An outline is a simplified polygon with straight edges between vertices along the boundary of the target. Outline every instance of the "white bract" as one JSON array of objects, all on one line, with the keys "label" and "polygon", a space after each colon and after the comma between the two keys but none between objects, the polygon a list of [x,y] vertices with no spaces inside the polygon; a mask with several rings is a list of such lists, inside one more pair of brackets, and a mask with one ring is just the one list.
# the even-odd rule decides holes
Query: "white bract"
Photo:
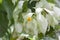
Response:
[{"label": "white bract", "polygon": [[57,19],[55,17],[48,14],[46,17],[48,21],[49,25],[49,26],[56,27],[54,26],[58,24],[58,23]]},{"label": "white bract", "polygon": [[42,32],[44,35],[47,29],[48,24],[47,20],[41,13],[43,9],[41,8],[37,8],[36,11],[38,24],[39,25],[38,29],[39,27],[39,32]]},{"label": "white bract", "polygon": [[18,6],[20,9],[22,8],[24,1],[19,1]]},{"label": "white bract", "polygon": [[41,15],[41,12],[43,9],[39,7],[35,9],[37,10],[35,11],[37,15],[38,14],[40,13]]},{"label": "white bract", "polygon": [[32,20],[31,22],[27,22],[26,25],[26,30],[25,28],[26,33],[33,35],[37,35],[38,34],[37,27],[36,20]]},{"label": "white bract", "polygon": [[22,10],[22,8],[24,1],[19,1],[18,5],[16,7],[13,12],[13,17],[15,22],[17,22],[18,16],[19,14]]},{"label": "white bract", "polygon": [[60,40],[60,36],[58,36],[59,40]]},{"label": "white bract", "polygon": [[56,4],[57,2],[56,6],[60,7],[60,0],[55,0]]},{"label": "white bract", "polygon": [[22,18],[27,19],[29,17],[33,17],[31,16],[35,13],[28,13],[22,16],[24,17]]},{"label": "white bract", "polygon": [[22,9],[22,8],[24,1],[19,1],[19,2],[14,11],[16,12],[16,11],[20,9],[21,11]]},{"label": "white bract", "polygon": [[39,14],[36,16],[38,16],[37,19],[39,26],[39,32],[42,32],[44,35],[47,29],[48,24],[47,20],[43,15]]},{"label": "white bract", "polygon": [[17,39],[17,40],[21,40],[25,38],[24,37],[28,38],[30,36],[27,34],[22,33]]},{"label": "white bract", "polygon": [[18,1],[16,0],[12,0],[12,2],[15,6],[15,3]]},{"label": "white bract", "polygon": [[45,0],[39,0],[41,1],[36,4],[36,8],[41,7],[39,8],[44,8],[51,9],[51,7],[47,1]]},{"label": "white bract", "polygon": [[55,11],[51,11],[45,8],[45,9],[48,13],[46,16],[47,21],[48,20],[49,25],[53,27],[58,24],[58,21],[54,15],[57,15],[53,12]]},{"label": "white bract", "polygon": [[55,14],[54,15],[58,21],[59,19],[60,21],[60,8],[56,7],[53,7],[53,10]]},{"label": "white bract", "polygon": [[2,38],[0,38],[0,40],[2,40]]},{"label": "white bract", "polygon": [[17,24],[16,22],[15,27],[16,32],[21,33],[22,32],[22,28],[23,28],[22,24],[18,23]]}]

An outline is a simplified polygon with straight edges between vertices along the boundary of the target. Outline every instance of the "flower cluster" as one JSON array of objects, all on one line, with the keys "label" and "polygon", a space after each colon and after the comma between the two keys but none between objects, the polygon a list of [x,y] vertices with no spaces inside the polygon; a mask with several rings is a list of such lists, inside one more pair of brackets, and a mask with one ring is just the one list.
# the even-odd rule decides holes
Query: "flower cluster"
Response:
[{"label": "flower cluster", "polygon": [[[47,30],[47,28],[49,29],[51,25],[53,28],[55,28],[57,24],[58,25],[59,24],[59,20],[60,20],[60,8],[56,7],[55,4],[48,3],[46,0],[42,0],[36,3],[36,7],[33,7],[35,9],[35,12],[31,12],[31,9],[28,9],[27,12],[21,12],[23,8],[22,8],[24,1],[20,1],[16,9],[14,10],[14,12],[13,12],[14,21],[15,21],[15,29],[17,33],[21,33],[22,36],[26,37],[26,35],[25,34],[29,35],[29,36],[32,35],[34,37],[37,36],[39,33],[43,33],[44,36]],[[20,11],[20,14],[22,15],[22,17],[24,20],[23,20],[23,23],[21,23],[17,21],[18,20],[18,16]],[[33,38],[35,40],[35,39]],[[19,11],[18,10],[19,10]],[[18,11],[18,12],[17,11]],[[23,35],[22,34],[23,34]]]}]

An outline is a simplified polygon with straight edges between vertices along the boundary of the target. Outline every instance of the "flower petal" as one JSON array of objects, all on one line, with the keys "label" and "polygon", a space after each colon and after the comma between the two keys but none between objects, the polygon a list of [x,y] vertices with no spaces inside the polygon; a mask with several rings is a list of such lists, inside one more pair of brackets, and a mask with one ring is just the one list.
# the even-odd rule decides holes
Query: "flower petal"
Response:
[{"label": "flower petal", "polygon": [[22,31],[22,27],[23,27],[20,23],[16,23],[15,26],[16,31],[19,33],[23,32]]},{"label": "flower petal", "polygon": [[[46,33],[47,27],[48,25],[47,19],[41,14],[38,15],[38,17],[37,17],[38,19],[37,20],[38,20],[38,24],[39,24],[39,30],[40,30],[40,32],[42,32],[44,34]],[[38,18],[39,17],[39,18]]]}]

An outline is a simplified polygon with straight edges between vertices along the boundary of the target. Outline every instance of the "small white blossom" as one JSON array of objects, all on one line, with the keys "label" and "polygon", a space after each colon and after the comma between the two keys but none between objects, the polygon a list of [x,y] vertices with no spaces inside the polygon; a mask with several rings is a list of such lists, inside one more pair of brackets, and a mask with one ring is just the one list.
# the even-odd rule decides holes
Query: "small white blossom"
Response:
[{"label": "small white blossom", "polygon": [[58,21],[55,17],[48,14],[46,17],[48,21],[48,24],[52,26],[53,27],[58,24]]},{"label": "small white blossom", "polygon": [[20,9],[22,8],[24,1],[19,1],[18,6]]},{"label": "small white blossom", "polygon": [[22,27],[23,28],[22,24],[18,23],[16,23],[15,26],[15,30],[19,33],[23,32],[22,31]]},{"label": "small white blossom", "polygon": [[40,13],[44,10],[42,8],[38,8],[36,9],[37,19],[36,17],[39,27],[37,26],[38,27],[38,31],[43,33],[44,35],[46,32],[48,24],[47,19]]},{"label": "small white blossom", "polygon": [[57,21],[56,16],[53,15],[57,15],[53,12],[55,11],[51,11],[45,8],[45,9],[48,13],[46,16],[46,17],[48,21],[49,25],[54,26],[58,24],[58,19]]},{"label": "small white blossom", "polygon": [[36,12],[35,10],[36,13],[42,13],[40,12],[44,9],[40,8],[36,8]]},{"label": "small white blossom", "polygon": [[25,32],[32,35],[37,35],[38,34],[37,27],[36,20],[32,20],[31,22],[27,22],[26,25],[25,29],[26,27]]},{"label": "small white blossom", "polygon": [[60,8],[56,7],[53,7],[53,11],[55,12],[54,17],[55,15],[56,19],[60,20]]},{"label": "small white blossom", "polygon": [[[42,8],[43,7],[44,8],[51,9],[51,7],[47,1],[45,0],[39,0],[41,1],[36,4],[36,8],[40,8],[38,7]],[[47,5],[48,5],[48,6],[47,7]]]},{"label": "small white blossom", "polygon": [[0,40],[2,40],[2,38],[0,38]]}]

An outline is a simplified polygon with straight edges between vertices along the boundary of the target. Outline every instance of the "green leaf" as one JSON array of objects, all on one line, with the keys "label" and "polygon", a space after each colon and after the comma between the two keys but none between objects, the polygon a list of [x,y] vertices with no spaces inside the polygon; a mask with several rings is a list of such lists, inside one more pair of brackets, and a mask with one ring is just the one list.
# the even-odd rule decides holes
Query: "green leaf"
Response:
[{"label": "green leaf", "polygon": [[58,25],[56,25],[55,28],[56,30],[60,30],[60,24]]},{"label": "green leaf", "polygon": [[3,11],[5,12],[4,8],[1,3],[0,8],[0,12],[4,12]]},{"label": "green leaf", "polygon": [[46,0],[51,3],[55,3],[55,0]]},{"label": "green leaf", "polygon": [[28,9],[28,1],[25,1],[23,4],[23,5],[22,9],[23,7],[22,12],[26,12]]},{"label": "green leaf", "polygon": [[[15,7],[14,5],[15,9],[18,4],[20,0],[18,0],[15,2]],[[14,1],[15,0],[13,0],[13,1]]]},{"label": "green leaf", "polygon": [[38,39],[41,40],[39,39],[43,39],[44,35],[41,33],[38,34]]},{"label": "green leaf", "polygon": [[23,23],[24,21],[23,17],[21,13],[19,13],[18,18],[18,22]]},{"label": "green leaf", "polygon": [[21,40],[31,40],[29,38],[23,37],[25,38]]},{"label": "green leaf", "polygon": [[45,15],[49,13],[48,12],[44,10],[40,13],[45,17],[47,16]]},{"label": "green leaf", "polygon": [[7,31],[8,27],[8,24],[7,13],[4,13],[4,11],[2,12],[0,12],[0,37],[3,37]]},{"label": "green leaf", "polygon": [[[1,26],[0,27],[1,28],[0,31],[0,37],[3,37],[7,31],[8,27],[9,29],[8,24],[8,19],[10,20],[11,20],[11,24],[13,24],[12,17],[13,19],[12,14],[13,16],[14,5],[12,4],[12,0],[3,0],[3,2],[0,6],[0,20],[1,18],[0,22]],[[8,17],[7,19],[7,15]],[[1,30],[2,30],[2,31],[1,32]]]},{"label": "green leaf", "polygon": [[2,2],[2,0],[0,0],[0,5]]},{"label": "green leaf", "polygon": [[38,1],[32,1],[31,4],[32,7],[35,7],[37,2]]},{"label": "green leaf", "polygon": [[14,6],[12,2],[12,0],[3,0],[3,6],[8,15],[8,19],[11,19],[13,14]]},{"label": "green leaf", "polygon": [[14,19],[12,17],[10,21],[9,27],[14,24]]},{"label": "green leaf", "polygon": [[46,32],[46,34],[44,35],[54,38],[56,37],[54,30],[55,31],[53,27],[50,26],[50,30]]},{"label": "green leaf", "polygon": [[38,1],[32,1],[31,4],[29,0],[28,4],[28,8],[31,9],[32,12],[35,12],[35,9],[32,7],[35,7],[37,2]]},{"label": "green leaf", "polygon": [[30,9],[32,10],[30,11],[35,12],[35,9],[33,8]]},{"label": "green leaf", "polygon": [[36,15],[37,16],[35,12],[32,16],[33,19],[36,19]]}]

